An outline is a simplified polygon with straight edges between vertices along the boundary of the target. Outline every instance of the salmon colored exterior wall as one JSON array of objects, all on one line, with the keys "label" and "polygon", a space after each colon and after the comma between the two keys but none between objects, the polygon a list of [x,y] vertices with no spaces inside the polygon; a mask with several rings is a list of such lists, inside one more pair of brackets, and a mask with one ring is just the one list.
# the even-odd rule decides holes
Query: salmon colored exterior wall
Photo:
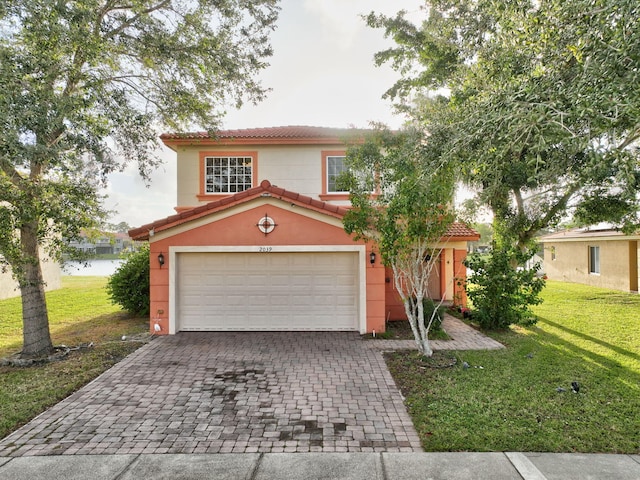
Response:
[{"label": "salmon colored exterior wall", "polygon": [[[280,208],[270,204],[262,204],[256,199],[256,206],[218,220],[214,214],[210,223],[179,233],[169,236],[169,232],[161,232],[150,238],[151,292],[151,331],[154,332],[154,324],[160,325],[161,331],[157,334],[167,334],[169,330],[169,280],[170,258],[168,254],[170,246],[271,246],[294,245],[343,245],[366,244],[362,242],[356,242],[340,227],[294,212],[292,208]],[[379,332],[384,331],[385,321],[385,283],[384,268],[378,259],[373,266],[368,261],[372,246],[368,245],[366,249],[366,327],[368,332],[375,330]],[[273,232],[265,236],[257,227],[258,221],[266,215],[272,218],[277,225]],[[158,261],[158,256],[162,252],[166,263],[161,267]]]},{"label": "salmon colored exterior wall", "polygon": [[467,299],[465,289],[464,287],[466,282],[466,267],[463,263],[467,255],[467,250],[455,249],[454,252],[454,293],[453,297],[454,305],[462,306],[465,307],[467,303]]},{"label": "salmon colored exterior wall", "polygon": [[[440,255],[441,258],[439,264],[440,271],[438,276],[440,283],[439,295],[446,290],[446,284],[447,280],[450,276],[446,270],[448,264],[446,259],[453,255],[453,294],[449,295],[454,306],[467,306],[467,299],[464,287],[466,280],[466,268],[462,263],[467,254],[467,250],[457,249],[444,249]],[[385,290],[386,299],[385,318],[390,321],[399,320],[407,320],[407,316],[402,301],[393,281],[393,272],[391,268],[385,268],[386,281]],[[434,297],[433,300],[440,300],[440,297]]]}]

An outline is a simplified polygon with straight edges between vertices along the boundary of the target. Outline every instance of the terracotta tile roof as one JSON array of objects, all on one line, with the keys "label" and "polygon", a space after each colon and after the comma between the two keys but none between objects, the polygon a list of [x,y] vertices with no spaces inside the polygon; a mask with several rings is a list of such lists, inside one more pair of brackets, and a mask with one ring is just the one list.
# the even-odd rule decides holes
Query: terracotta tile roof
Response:
[{"label": "terracotta tile roof", "polygon": [[186,144],[218,144],[222,145],[239,144],[342,144],[351,139],[359,139],[374,131],[366,129],[319,127],[313,126],[281,126],[279,127],[255,128],[224,130],[217,131],[212,135],[206,132],[164,133],[160,137],[166,145]]},{"label": "terracotta tile roof", "polygon": [[538,239],[541,242],[568,241],[593,240],[597,238],[605,238],[609,240],[627,240],[640,238],[640,232],[628,235],[614,228],[593,229],[583,228],[576,228],[553,233],[543,236]]},{"label": "terracotta tile roof", "polygon": [[[265,194],[282,199],[300,206],[321,212],[334,217],[342,219],[348,208],[322,201],[274,186],[267,180],[263,180],[259,186],[215,201],[186,210],[176,214],[130,230],[128,234],[134,240],[148,240],[151,231],[157,233],[230,207],[259,197]],[[480,236],[476,231],[461,223],[456,222],[449,226],[445,237],[454,237],[458,240],[477,240]]]},{"label": "terracotta tile roof", "polygon": [[463,239],[472,241],[480,239],[480,234],[465,224],[460,222],[453,222],[448,228],[445,237],[454,237],[461,240]]},{"label": "terracotta tile roof", "polygon": [[267,180],[263,180],[260,185],[245,191],[183,211],[175,215],[132,229],[128,233],[133,240],[148,240],[152,230],[156,233],[225,209],[230,207],[268,194],[272,197],[276,197],[297,205],[324,213],[341,219],[348,210],[343,207],[328,203],[274,186]]}]

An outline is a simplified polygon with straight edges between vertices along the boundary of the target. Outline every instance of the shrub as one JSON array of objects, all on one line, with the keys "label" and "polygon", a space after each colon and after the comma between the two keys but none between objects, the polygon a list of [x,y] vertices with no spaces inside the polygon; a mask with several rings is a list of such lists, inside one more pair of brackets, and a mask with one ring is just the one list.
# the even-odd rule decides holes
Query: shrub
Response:
[{"label": "shrub", "polygon": [[473,319],[478,321],[482,329],[503,329],[512,324],[529,325],[533,324],[538,320],[528,306],[538,304],[542,302],[539,295],[545,285],[545,281],[536,275],[540,267],[539,263],[528,269],[521,267],[532,257],[534,252],[524,253],[511,247],[506,248],[496,248],[488,255],[471,254],[465,261],[465,265],[473,271],[465,288],[473,304]]},{"label": "shrub", "polygon": [[108,280],[106,289],[113,303],[118,304],[125,310],[135,315],[144,316],[149,314],[150,310],[150,278],[149,247],[148,243],[137,251],[130,254],[125,261]]},{"label": "shrub", "polygon": [[429,321],[434,310],[434,309],[438,309],[436,315],[431,325],[430,330],[435,332],[441,329],[442,323],[446,309],[443,305],[438,306],[431,298],[424,298],[423,301],[424,314],[424,318],[425,326],[428,326]]}]

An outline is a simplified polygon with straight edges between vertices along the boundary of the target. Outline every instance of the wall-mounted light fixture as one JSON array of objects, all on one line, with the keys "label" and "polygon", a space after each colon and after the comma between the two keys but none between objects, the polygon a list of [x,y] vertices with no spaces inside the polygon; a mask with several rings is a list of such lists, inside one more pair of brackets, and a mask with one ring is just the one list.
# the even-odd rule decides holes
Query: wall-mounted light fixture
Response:
[{"label": "wall-mounted light fixture", "polygon": [[375,265],[374,264],[376,260],[376,253],[372,251],[369,256],[369,258],[371,265]]},{"label": "wall-mounted light fixture", "polygon": [[165,259],[163,253],[161,252],[158,256],[157,258],[161,269],[165,262]]}]

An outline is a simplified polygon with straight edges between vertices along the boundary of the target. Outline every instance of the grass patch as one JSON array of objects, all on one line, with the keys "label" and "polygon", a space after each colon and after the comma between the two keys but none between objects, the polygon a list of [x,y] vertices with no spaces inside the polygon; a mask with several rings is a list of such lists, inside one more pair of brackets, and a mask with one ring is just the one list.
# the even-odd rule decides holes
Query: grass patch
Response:
[{"label": "grass patch", "polygon": [[[543,293],[544,303],[533,308],[539,319],[538,325],[528,328],[515,327],[506,332],[492,333],[492,337],[506,345],[506,349],[499,351],[441,352],[448,357],[454,357],[458,360],[452,368],[428,368],[416,352],[397,352],[386,356],[389,368],[406,398],[406,402],[425,449],[429,451],[525,451],[640,453],[640,347],[640,296],[580,285],[549,281]],[[580,391],[576,394],[571,391],[571,381],[580,383]],[[466,361],[470,368],[462,367]]]},{"label": "grass patch", "polygon": [[[398,320],[396,321],[390,321],[386,322],[386,332],[376,332],[375,339],[388,340],[414,340],[414,336],[409,323],[407,320]],[[437,329],[431,328],[427,337],[431,340],[446,340],[450,339],[445,330],[441,328]],[[362,337],[368,340],[374,339],[373,334],[367,334]]]},{"label": "grass patch", "polygon": [[[386,325],[387,330],[390,334],[390,339],[414,340],[414,336],[408,321],[389,321]],[[450,338],[442,328],[435,329],[431,328],[427,337],[431,340],[448,340]]]},{"label": "grass patch", "polygon": [[[0,367],[0,439],[87,383],[130,353],[141,346],[141,342],[123,342],[119,340],[123,335],[137,335],[148,331],[148,320],[134,317],[121,311],[119,307],[112,305],[104,289],[107,279],[103,277],[63,277],[63,288],[47,293],[51,333],[54,344],[64,344],[70,346],[93,342],[96,347],[73,352],[63,361],[26,368]],[[0,301],[0,357],[5,357],[20,351],[22,344],[22,326],[20,297]]]}]

